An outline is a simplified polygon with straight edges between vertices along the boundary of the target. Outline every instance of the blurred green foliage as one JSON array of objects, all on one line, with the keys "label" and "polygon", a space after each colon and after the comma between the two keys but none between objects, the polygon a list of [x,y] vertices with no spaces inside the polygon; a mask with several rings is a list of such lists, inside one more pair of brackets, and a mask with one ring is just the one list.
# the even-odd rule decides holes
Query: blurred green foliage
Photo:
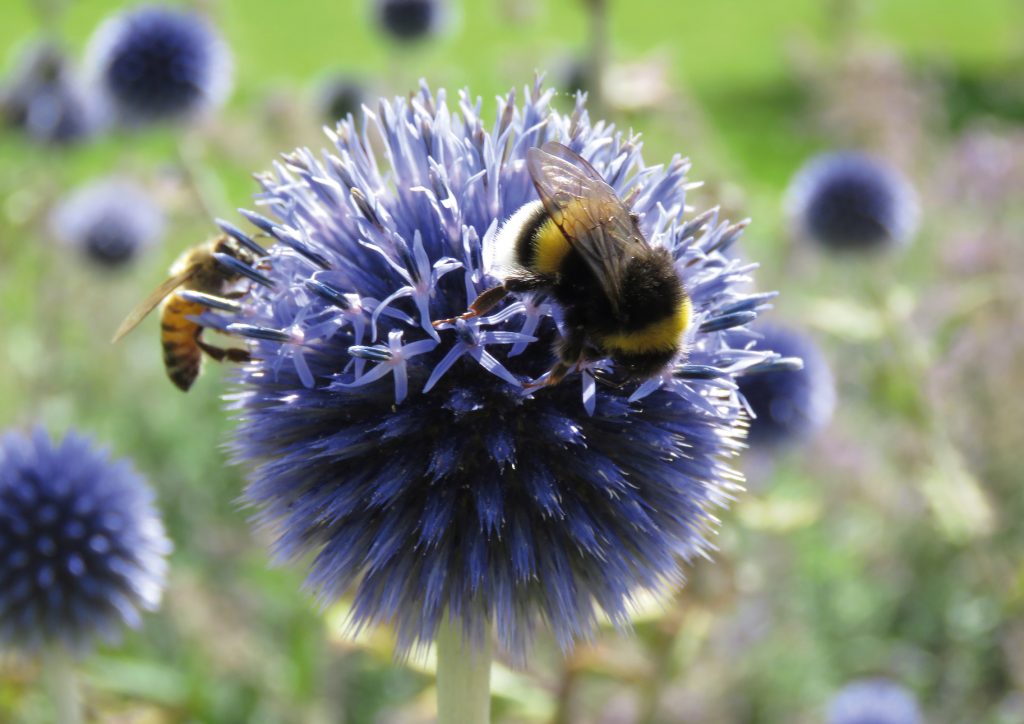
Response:
[{"label": "blurred green foliage", "polygon": [[[649,162],[681,152],[693,158],[697,209],[720,203],[732,218],[755,217],[742,251],[763,266],[757,286],[783,291],[775,316],[814,330],[834,363],[841,399],[834,424],[813,445],[772,459],[752,452],[742,461],[752,488],[725,514],[716,561],[694,566],[691,584],[668,605],[641,612],[631,638],[611,632],[566,659],[543,642],[526,672],[497,668],[494,711],[500,721],[817,722],[831,692],[853,676],[884,673],[916,690],[932,722],[1024,722],[1024,585],[1020,445],[1024,440],[1024,332],[1021,328],[1021,187],[969,194],[979,177],[963,147],[971,138],[998,139],[1024,164],[1024,7],[1016,0],[938,3],[921,0],[717,0],[611,0],[612,60],[666,66],[669,94],[653,109],[610,111],[611,119],[644,132]],[[373,32],[364,2],[211,0],[200,4],[218,20],[236,56],[236,93],[224,112],[201,129],[134,132],[68,150],[42,148],[11,132],[0,132],[0,327],[3,331],[0,426],[81,427],[134,459],[157,488],[176,548],[166,605],[120,648],[102,651],[82,665],[91,715],[101,722],[410,722],[430,718],[430,666],[391,662],[386,633],[352,644],[343,634],[343,610],[321,615],[301,589],[301,568],[268,567],[267,536],[252,532],[237,501],[244,479],[220,445],[231,424],[223,410],[221,372],[214,364],[187,397],[165,381],[153,319],[115,348],[107,340],[126,311],[164,276],[168,263],[184,248],[213,232],[192,188],[198,184],[213,212],[230,219],[256,188],[249,175],[295,144],[325,145],[311,110],[314,82],[329,69],[362,74],[378,92],[406,92],[422,75],[433,87],[468,88],[485,102],[585,47],[587,22],[579,1],[462,0],[453,33],[415,48],[396,48]],[[780,207],[789,174],[815,150],[860,144],[894,159],[918,182],[924,205],[925,230],[906,254],[838,262],[791,243]],[[168,242],[123,273],[97,271],[47,238],[45,214],[62,192],[80,181],[116,171],[137,176],[173,216]],[[0,663],[0,722],[46,722],[50,711],[31,664]],[[121,2],[71,1],[59,26],[70,48],[81,49],[94,26]],[[31,2],[8,1],[0,25],[0,50],[9,60],[38,29]]]}]

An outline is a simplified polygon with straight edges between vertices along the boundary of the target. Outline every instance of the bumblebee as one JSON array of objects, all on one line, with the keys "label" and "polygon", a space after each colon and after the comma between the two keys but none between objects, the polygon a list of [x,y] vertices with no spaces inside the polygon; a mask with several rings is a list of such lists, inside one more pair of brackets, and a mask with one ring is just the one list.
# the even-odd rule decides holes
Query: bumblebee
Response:
[{"label": "bumblebee", "polygon": [[223,260],[225,255],[241,264],[252,265],[258,258],[254,250],[225,234],[187,249],[172,265],[169,277],[130,312],[113,336],[112,342],[116,342],[133,329],[161,302],[161,338],[164,364],[169,378],[181,390],[187,392],[201,371],[203,353],[218,361],[246,362],[249,358],[248,351],[237,348],[224,348],[212,345],[202,339],[203,326],[188,318],[200,314],[211,306],[230,309],[238,305],[229,299],[239,294],[231,289],[242,278],[242,273],[231,269]]},{"label": "bumblebee", "polygon": [[[624,375],[624,381],[643,380],[660,373],[683,350],[683,334],[690,324],[692,305],[667,249],[651,247],[639,229],[638,218],[587,161],[561,143],[551,142],[527,152],[527,167],[540,198],[525,205],[504,223],[495,241],[505,276],[501,285],[482,292],[460,319],[486,314],[512,292],[549,295],[563,310],[564,330],[554,349],[556,361],[540,384],[555,385],[573,368],[582,363],[610,358]],[[454,318],[435,322],[435,326],[455,322]]]}]

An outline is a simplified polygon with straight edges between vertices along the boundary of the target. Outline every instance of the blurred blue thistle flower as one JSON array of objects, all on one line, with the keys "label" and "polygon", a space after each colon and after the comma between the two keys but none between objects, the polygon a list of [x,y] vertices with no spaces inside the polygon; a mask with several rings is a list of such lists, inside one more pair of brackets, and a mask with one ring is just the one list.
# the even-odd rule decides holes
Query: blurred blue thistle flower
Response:
[{"label": "blurred blue thistle flower", "polygon": [[827,724],[923,724],[923,717],[916,699],[906,688],[890,680],[882,678],[875,678],[856,681],[848,684],[835,695],[829,705]]},{"label": "blurred blue thistle flower", "polygon": [[95,83],[121,122],[128,124],[188,120],[223,103],[231,89],[233,68],[229,49],[215,28],[203,17],[195,12],[154,5],[136,8],[116,15],[106,21],[96,30],[89,44],[88,63]]},{"label": "blurred blue thistle flower", "polygon": [[833,250],[861,250],[878,249],[907,243],[916,232],[919,220],[919,208],[916,193],[907,180],[895,169],[883,162],[858,152],[824,153],[813,158],[801,168],[790,183],[786,204],[798,234]]},{"label": "blurred blue thistle flower", "polygon": [[129,262],[144,250],[158,242],[164,233],[164,216],[161,210],[141,187],[125,179],[112,177],[91,182],[73,191],[60,201],[51,214],[49,221],[51,233],[61,242],[79,250],[89,259],[99,265],[113,268]]},{"label": "blurred blue thistle flower", "polygon": [[[772,446],[806,440],[826,425],[831,418],[835,403],[835,384],[830,368],[824,356],[813,340],[800,332],[773,324],[761,324],[754,327],[756,339],[747,343],[753,349],[767,349],[781,356],[782,360],[799,360],[803,363],[791,365],[776,363],[753,370],[739,379],[739,388],[755,416],[750,422],[748,439],[752,446]],[[733,333],[731,343],[741,346],[742,333]]]},{"label": "blurred blue thistle flower", "polygon": [[578,55],[564,57],[559,64],[559,75],[562,80],[560,85],[571,93],[589,92],[593,85],[593,81],[591,77],[592,70],[586,58]]},{"label": "blurred blue thistle flower", "polygon": [[[741,409],[733,375],[774,358],[770,353],[730,348],[724,331],[750,322],[771,296],[742,291],[754,266],[722,254],[746,225],[719,221],[716,209],[684,221],[687,162],[677,156],[667,165],[645,166],[637,138],[589,121],[582,96],[570,117],[555,111],[538,83],[519,106],[513,93],[498,100],[497,121],[487,129],[477,102],[462,92],[455,112],[424,85],[412,98],[381,102],[359,125],[346,120],[330,133],[334,151],[295,150],[259,179],[264,190],[256,198],[272,218],[243,210],[250,222],[276,239],[266,265],[269,284],[253,285],[235,318],[206,313],[202,323],[249,337],[255,360],[239,373],[240,388],[230,399],[240,421],[232,442],[236,461],[253,467],[245,497],[276,536],[276,553],[284,560],[315,553],[308,582],[326,603],[354,588],[353,627],[393,622],[401,653],[431,641],[443,616],[450,615],[475,642],[494,624],[503,650],[522,658],[538,620],[549,624],[563,649],[592,634],[601,614],[624,626],[638,590],[664,591],[683,582],[682,561],[706,554],[714,509],[727,501],[742,480],[727,464],[742,444]],[[558,139],[590,161],[632,206],[650,243],[670,248],[694,304],[694,321],[687,334],[688,359],[653,380],[623,388],[597,387],[591,374],[571,374],[559,385],[530,392],[523,387],[550,368],[561,315],[559,307],[530,297],[511,301],[490,316],[461,321],[439,334],[430,321],[462,313],[479,292],[496,284],[491,265],[498,225],[537,195],[525,164],[527,149]],[[247,241],[240,229],[222,221],[225,232]]]},{"label": "blurred blue thistle flower", "polygon": [[97,638],[109,642],[116,640],[123,625],[138,627],[142,610],[156,610],[161,599],[167,566],[166,557],[171,549],[149,487],[127,460],[112,461],[107,450],[97,449],[88,437],[70,431],[58,445],[44,431],[38,428],[28,435],[10,431],[0,437],[0,647],[30,651],[52,643],[74,651],[84,651]]},{"label": "blurred blue thistle flower", "polygon": [[82,141],[95,133],[102,124],[102,112],[91,94],[87,93],[77,72],[63,51],[51,43],[43,42],[30,45],[20,57],[11,76],[0,93],[0,114],[6,124],[21,129],[34,139],[43,143],[66,144]]},{"label": "blurred blue thistle flower", "polygon": [[362,83],[348,75],[340,74],[334,74],[321,81],[317,89],[317,107],[321,118],[326,122],[333,125],[350,115],[358,114],[364,102],[369,100],[366,89]]},{"label": "blurred blue thistle flower", "polygon": [[450,20],[449,0],[372,0],[377,23],[383,32],[401,42],[417,41],[438,34]]}]

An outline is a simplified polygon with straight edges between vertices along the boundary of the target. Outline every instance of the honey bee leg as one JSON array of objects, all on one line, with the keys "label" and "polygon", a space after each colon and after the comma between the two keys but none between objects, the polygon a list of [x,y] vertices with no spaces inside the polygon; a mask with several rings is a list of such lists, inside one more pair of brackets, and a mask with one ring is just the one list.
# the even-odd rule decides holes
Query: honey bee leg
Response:
[{"label": "honey bee leg", "polygon": [[226,359],[229,361],[238,363],[250,361],[250,355],[247,350],[236,348],[221,348],[203,341],[198,335],[196,339],[197,344],[202,351],[218,362],[222,362]]}]

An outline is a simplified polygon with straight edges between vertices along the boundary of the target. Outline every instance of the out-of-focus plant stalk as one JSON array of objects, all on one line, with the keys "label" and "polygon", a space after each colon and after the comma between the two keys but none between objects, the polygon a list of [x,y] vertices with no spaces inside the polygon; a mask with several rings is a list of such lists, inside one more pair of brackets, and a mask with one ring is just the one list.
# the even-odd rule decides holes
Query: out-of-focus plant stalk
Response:
[{"label": "out-of-focus plant stalk", "polygon": [[479,647],[466,641],[458,622],[452,622],[448,616],[444,616],[436,639],[438,724],[490,724],[490,678],[492,647],[489,634]]},{"label": "out-of-focus plant stalk", "polygon": [[603,84],[608,61],[609,47],[608,18],[608,6],[609,0],[583,0],[589,14],[590,32],[588,53],[587,70],[589,84],[588,95],[589,105],[592,111],[603,112],[605,107],[603,93]]},{"label": "out-of-focus plant stalk", "polygon": [[82,724],[84,720],[81,699],[71,656],[62,649],[51,647],[44,652],[42,663],[44,675],[56,717],[57,724]]},{"label": "out-of-focus plant stalk", "polygon": [[67,5],[67,0],[34,0],[31,4],[38,18],[40,23],[46,32],[54,36],[59,36],[59,25]]},{"label": "out-of-focus plant stalk", "polygon": [[193,134],[183,134],[178,141],[177,148],[178,162],[187,183],[203,212],[211,221],[231,211],[220,181],[213,172],[210,164],[205,162],[205,156],[202,139]]},{"label": "out-of-focus plant stalk", "polygon": [[838,52],[843,56],[848,53],[857,35],[861,8],[861,0],[831,0],[824,5],[827,16],[826,20],[829,33]]}]

